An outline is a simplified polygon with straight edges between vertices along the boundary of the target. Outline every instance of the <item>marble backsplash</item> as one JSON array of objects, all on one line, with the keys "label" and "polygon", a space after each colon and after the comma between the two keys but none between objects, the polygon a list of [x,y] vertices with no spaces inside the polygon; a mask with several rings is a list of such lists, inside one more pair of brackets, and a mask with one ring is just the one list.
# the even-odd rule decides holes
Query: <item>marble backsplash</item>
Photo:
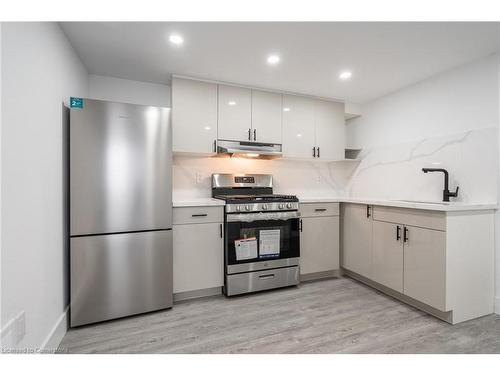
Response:
[{"label": "marble backsplash", "polygon": [[472,203],[490,203],[497,202],[497,191],[498,136],[496,128],[488,128],[450,135],[428,138],[398,144],[378,146],[363,150],[360,156],[361,162],[344,161],[340,162],[302,161],[280,159],[274,160],[257,160],[238,158],[175,156],[173,163],[173,195],[175,200],[211,197],[211,173],[264,173],[273,175],[276,193],[294,194],[304,198],[350,196],[348,197],[423,200],[440,201],[442,197],[443,181],[443,173],[431,173],[425,174],[420,170],[424,167],[446,168],[450,173],[450,191],[460,186],[458,201]]},{"label": "marble backsplash", "polygon": [[442,173],[431,173],[425,174],[420,170],[424,167],[448,169],[450,176],[450,191],[460,186],[459,197],[453,200],[469,203],[497,203],[498,165],[498,137],[497,128],[486,128],[451,135],[428,138],[397,144],[379,146],[363,150],[360,156],[362,160],[353,173],[345,189],[348,196],[359,197],[373,197],[378,198],[441,201],[444,177]]},{"label": "marble backsplash", "polygon": [[280,159],[272,160],[256,160],[241,158],[201,157],[181,156],[175,155],[173,163],[173,194],[174,200],[178,200],[194,198],[203,198],[211,196],[211,173],[260,173],[273,175],[274,189],[275,193],[293,194],[302,197],[331,197],[344,196],[346,193],[345,189],[357,164],[349,161],[334,162],[300,161]]}]

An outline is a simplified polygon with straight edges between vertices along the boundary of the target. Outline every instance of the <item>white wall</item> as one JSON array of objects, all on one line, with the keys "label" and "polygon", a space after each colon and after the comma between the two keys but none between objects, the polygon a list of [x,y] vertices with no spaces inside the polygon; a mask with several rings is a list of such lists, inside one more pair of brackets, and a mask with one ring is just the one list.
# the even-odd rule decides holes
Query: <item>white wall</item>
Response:
[{"label": "white wall", "polygon": [[362,106],[363,116],[348,121],[347,144],[351,147],[368,147],[399,143],[426,138],[459,133],[474,129],[497,127],[498,119],[498,86],[496,78],[498,74],[498,56],[493,56],[454,69],[373,101]]},{"label": "white wall", "polygon": [[[495,224],[496,222],[495,231],[495,243],[496,251],[495,255],[496,285],[496,291],[495,312],[500,315],[500,210],[498,210],[495,217]],[[499,129],[498,136],[498,176],[498,197],[500,201],[500,131]],[[500,90],[500,62],[498,66],[499,72],[498,78],[499,92]],[[498,105],[499,117],[500,119],[500,94],[498,100]],[[498,128],[500,129],[500,123]]]},{"label": "white wall", "polygon": [[[499,110],[500,106],[499,89],[499,59],[496,55],[457,68],[368,103],[362,106],[362,116],[348,121],[347,136],[349,146],[363,148],[363,160],[357,168],[346,190],[350,195],[399,199],[440,200],[443,187],[443,174],[423,174],[420,168],[439,166],[451,171],[451,188],[460,185],[459,201],[496,203],[500,195],[499,184],[500,165]],[[496,214],[496,311],[500,314],[500,213]]]},{"label": "white wall", "polygon": [[16,346],[20,348],[35,348],[57,345],[66,328],[65,311],[68,300],[67,279],[68,254],[64,243],[63,134],[64,113],[63,102],[67,103],[70,96],[88,96],[88,74],[57,23],[2,23],[2,146],[1,175],[2,213],[1,264],[2,290],[1,323],[3,328],[21,312],[25,312],[26,334]]},{"label": "white wall", "polygon": [[170,107],[170,86],[166,85],[128,80],[105,76],[95,75],[89,75],[89,98],[135,104],[156,106],[165,107]]},{"label": "white wall", "polygon": [[458,201],[484,203],[498,202],[498,180],[496,172],[498,167],[498,56],[493,56],[441,74],[364,105],[362,116],[348,121],[347,136],[350,147],[363,147],[362,160],[347,188],[350,195],[383,198],[429,200],[442,200],[443,174],[423,174],[421,167],[441,167],[449,170],[451,187],[460,186]]}]

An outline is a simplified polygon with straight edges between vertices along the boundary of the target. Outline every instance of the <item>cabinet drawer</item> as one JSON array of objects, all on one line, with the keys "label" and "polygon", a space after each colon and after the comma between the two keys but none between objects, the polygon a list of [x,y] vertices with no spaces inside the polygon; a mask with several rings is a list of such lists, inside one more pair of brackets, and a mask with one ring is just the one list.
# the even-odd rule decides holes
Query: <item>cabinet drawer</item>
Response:
[{"label": "cabinet drawer", "polygon": [[218,223],[223,222],[223,207],[174,207],[173,212],[173,224],[184,224],[205,223],[216,222]]},{"label": "cabinet drawer", "polygon": [[339,216],[339,203],[301,203],[300,206],[301,217],[310,217],[331,216]]},{"label": "cabinet drawer", "polygon": [[445,213],[441,212],[424,210],[381,206],[373,206],[373,220],[410,225],[418,227],[427,228],[444,231],[446,228],[446,220]]}]

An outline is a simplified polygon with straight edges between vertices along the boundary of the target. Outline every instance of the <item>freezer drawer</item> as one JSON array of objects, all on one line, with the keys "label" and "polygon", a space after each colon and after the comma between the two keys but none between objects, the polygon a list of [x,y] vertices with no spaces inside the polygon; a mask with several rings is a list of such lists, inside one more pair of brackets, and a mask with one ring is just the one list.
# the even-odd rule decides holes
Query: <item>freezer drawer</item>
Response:
[{"label": "freezer drawer", "polygon": [[70,323],[72,327],[126,316],[171,307],[173,302],[172,251],[172,230],[120,234],[77,237],[71,238],[71,290]]}]

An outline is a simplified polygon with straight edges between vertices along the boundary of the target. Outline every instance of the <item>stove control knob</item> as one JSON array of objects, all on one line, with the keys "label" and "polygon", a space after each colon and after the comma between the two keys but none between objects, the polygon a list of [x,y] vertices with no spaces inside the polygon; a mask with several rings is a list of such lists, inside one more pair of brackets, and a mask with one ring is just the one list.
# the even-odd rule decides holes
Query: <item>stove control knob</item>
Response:
[{"label": "stove control knob", "polygon": [[279,209],[284,209],[285,207],[284,203],[280,203],[278,206]]},{"label": "stove control knob", "polygon": [[293,204],[292,203],[288,203],[287,206],[287,208],[291,209],[293,206]]},{"label": "stove control knob", "polygon": [[246,205],[245,209],[246,207],[246,211],[250,211],[251,210],[251,206],[250,205]]},{"label": "stove control knob", "polygon": [[236,211],[241,211],[241,206],[236,206]]},{"label": "stove control knob", "polygon": [[263,204],[262,206],[262,210],[267,210],[268,208],[268,204]]}]

